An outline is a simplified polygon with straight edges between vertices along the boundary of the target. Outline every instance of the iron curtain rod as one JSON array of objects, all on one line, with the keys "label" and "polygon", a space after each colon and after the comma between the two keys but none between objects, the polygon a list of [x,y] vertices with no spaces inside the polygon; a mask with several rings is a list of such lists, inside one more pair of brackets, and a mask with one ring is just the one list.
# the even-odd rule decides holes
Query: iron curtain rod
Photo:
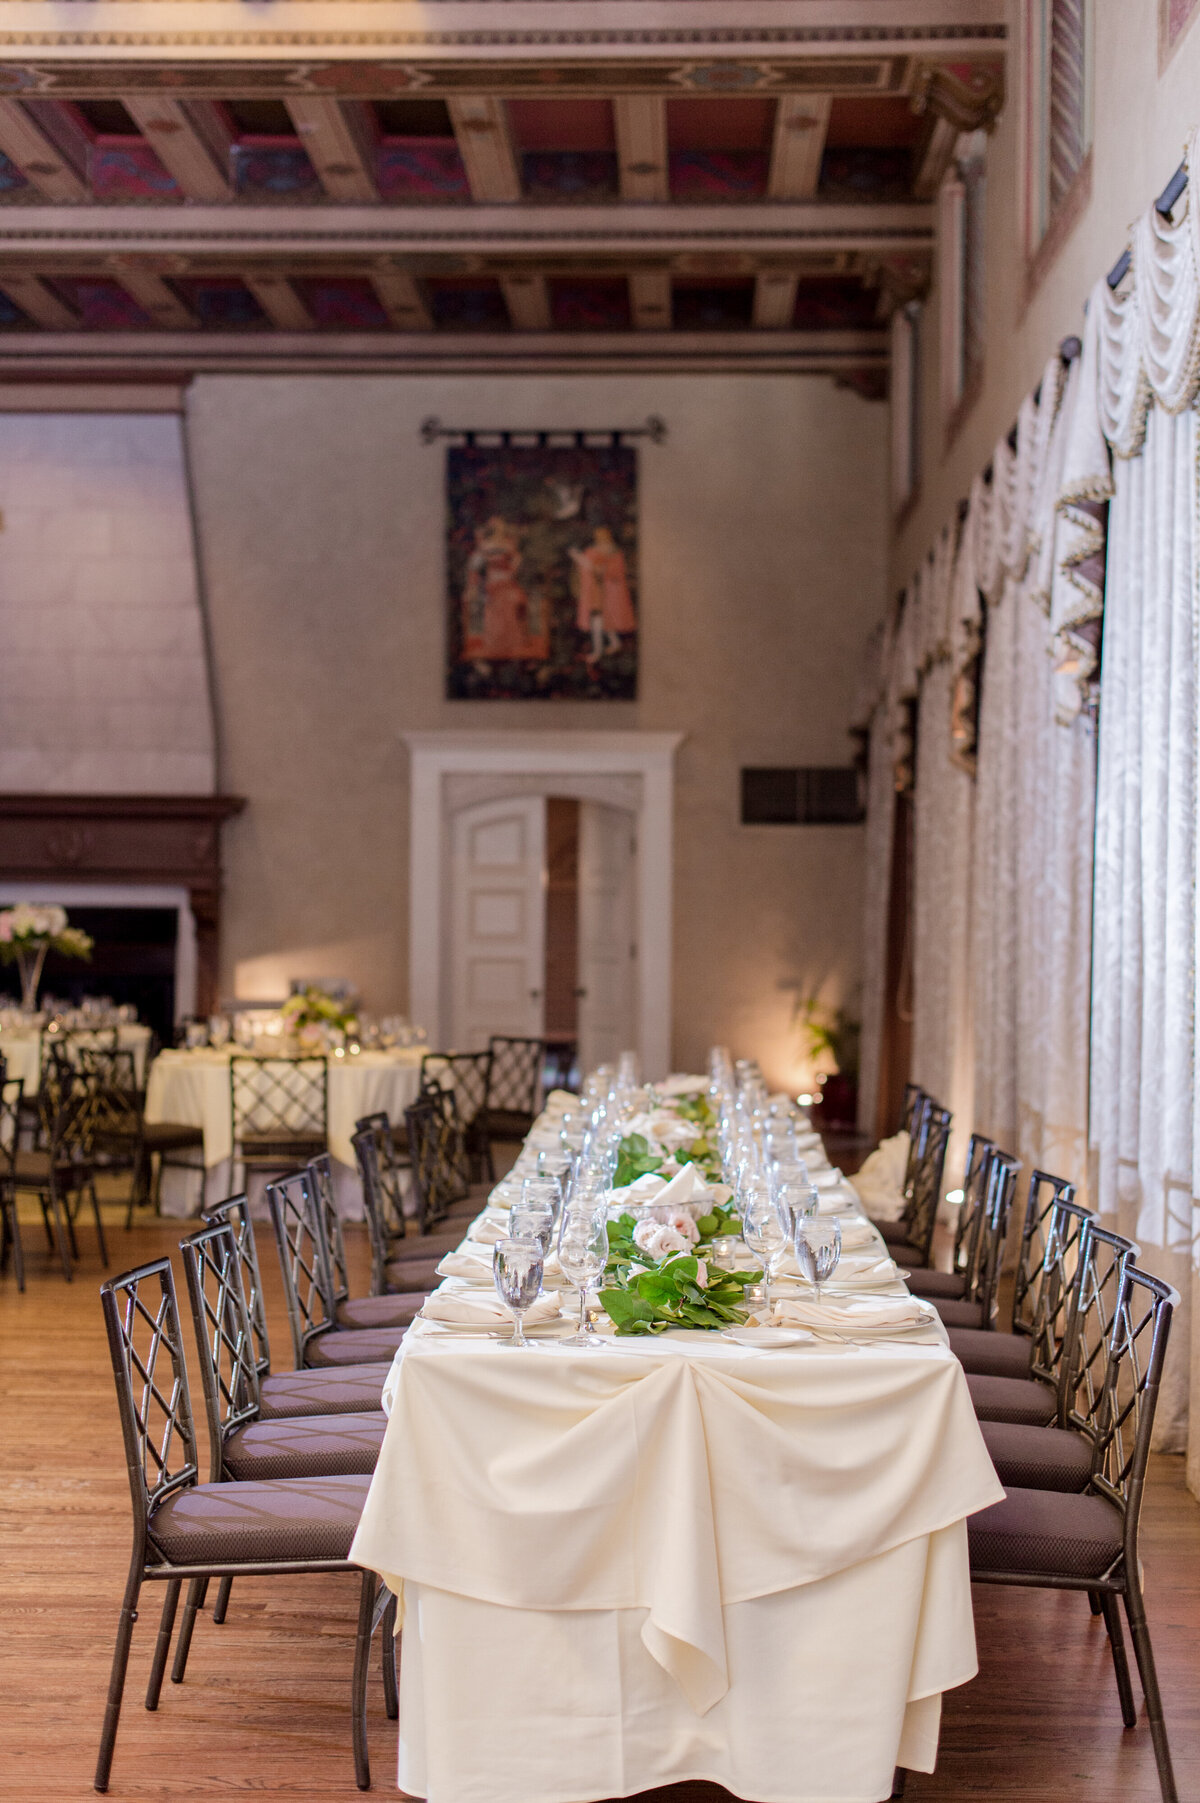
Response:
[{"label": "iron curtain rod", "polygon": [[[1154,204],[1156,212],[1165,219],[1169,217],[1188,184],[1187,164],[1182,163]],[[1128,273],[1132,264],[1131,251],[1126,248],[1107,276],[1108,287],[1115,291]]]},{"label": "iron curtain rod", "polygon": [[478,443],[512,447],[542,448],[555,444],[581,448],[602,440],[615,447],[628,439],[645,438],[657,445],[666,443],[668,429],[662,417],[651,415],[641,426],[610,429],[575,429],[561,428],[541,429],[457,428],[444,426],[438,418],[430,416],[421,423],[419,435],[422,444],[429,445],[441,440],[456,440],[471,448]]}]

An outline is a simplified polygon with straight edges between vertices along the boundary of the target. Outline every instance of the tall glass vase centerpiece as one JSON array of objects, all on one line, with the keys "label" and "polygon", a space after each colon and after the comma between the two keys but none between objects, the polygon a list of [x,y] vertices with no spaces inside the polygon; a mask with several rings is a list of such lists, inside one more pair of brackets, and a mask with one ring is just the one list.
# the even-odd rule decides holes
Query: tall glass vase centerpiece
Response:
[{"label": "tall glass vase centerpiece", "polygon": [[59,906],[22,903],[0,912],[0,962],[17,964],[21,982],[21,1010],[30,1016],[37,1010],[37,993],[48,952],[52,950],[66,957],[90,959],[94,941],[89,935],[69,925],[66,911]]}]

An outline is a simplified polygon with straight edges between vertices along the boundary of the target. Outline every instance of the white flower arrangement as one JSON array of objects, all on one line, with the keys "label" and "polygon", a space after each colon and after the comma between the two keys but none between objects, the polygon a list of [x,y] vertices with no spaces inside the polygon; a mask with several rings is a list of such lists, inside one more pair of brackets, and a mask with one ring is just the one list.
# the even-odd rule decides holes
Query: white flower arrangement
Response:
[{"label": "white flower arrangement", "polygon": [[47,954],[51,950],[63,956],[86,960],[90,958],[94,942],[88,934],[69,925],[67,912],[59,905],[21,903],[0,912],[0,963],[18,963],[22,984],[22,1007],[32,1014],[36,1004],[36,994]]}]

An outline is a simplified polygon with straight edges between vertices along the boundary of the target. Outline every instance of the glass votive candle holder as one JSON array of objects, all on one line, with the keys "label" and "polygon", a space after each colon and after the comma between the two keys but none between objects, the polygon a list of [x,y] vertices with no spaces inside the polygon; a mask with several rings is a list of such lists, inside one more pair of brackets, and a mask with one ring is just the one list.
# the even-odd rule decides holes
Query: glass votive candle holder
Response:
[{"label": "glass votive candle holder", "polygon": [[725,1270],[734,1270],[738,1242],[735,1236],[717,1236],[709,1244],[709,1258],[719,1268]]},{"label": "glass votive candle holder", "polygon": [[766,1283],[762,1280],[744,1286],[742,1294],[742,1306],[750,1316],[758,1317],[760,1322],[766,1322],[769,1308]]}]

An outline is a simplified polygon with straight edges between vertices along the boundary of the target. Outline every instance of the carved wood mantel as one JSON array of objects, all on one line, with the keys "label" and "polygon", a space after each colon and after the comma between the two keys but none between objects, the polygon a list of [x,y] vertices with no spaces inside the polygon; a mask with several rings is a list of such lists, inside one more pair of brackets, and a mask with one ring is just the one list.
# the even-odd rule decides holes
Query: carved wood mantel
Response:
[{"label": "carved wood mantel", "polygon": [[195,918],[197,939],[197,1006],[202,1014],[216,1008],[217,994],[221,881],[220,826],[246,806],[243,798],[217,795],[173,796],[0,794],[0,881],[84,881],[137,884],[167,884],[186,887]]}]

